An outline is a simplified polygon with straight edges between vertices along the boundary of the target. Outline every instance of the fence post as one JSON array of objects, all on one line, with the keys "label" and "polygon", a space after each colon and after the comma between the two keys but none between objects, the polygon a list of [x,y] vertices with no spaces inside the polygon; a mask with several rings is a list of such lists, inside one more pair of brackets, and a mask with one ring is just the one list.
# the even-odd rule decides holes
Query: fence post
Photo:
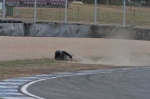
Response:
[{"label": "fence post", "polygon": [[125,27],[126,23],[126,0],[123,0],[123,6],[124,4],[123,9],[123,27]]},{"label": "fence post", "polygon": [[135,9],[134,11],[134,26],[135,24]]},{"label": "fence post", "polygon": [[108,0],[107,1],[107,8],[108,6]]},{"label": "fence post", "polygon": [[97,13],[97,0],[95,0],[94,11],[94,25],[96,25]]},{"label": "fence post", "polygon": [[119,14],[118,16],[118,11],[116,11],[116,24],[118,24],[118,18]]},{"label": "fence post", "polygon": [[98,21],[100,21],[100,9],[98,7]]},{"label": "fence post", "polygon": [[5,0],[3,0],[2,7],[2,20],[6,19],[5,18]]},{"label": "fence post", "polygon": [[15,13],[16,19],[19,15],[18,6],[18,2],[16,5],[16,9]]},{"label": "fence post", "polygon": [[34,3],[34,24],[36,21],[36,6],[37,0],[35,0]]},{"label": "fence post", "polygon": [[39,4],[40,8],[40,19],[42,19],[42,6],[40,5]]},{"label": "fence post", "polygon": [[78,5],[78,22],[80,19],[80,9]]},{"label": "fence post", "polygon": [[61,21],[61,16],[60,9],[61,11],[61,6],[59,6],[59,21]]},{"label": "fence post", "polygon": [[67,5],[68,7],[68,0],[65,0],[65,23],[67,23],[68,10]]}]

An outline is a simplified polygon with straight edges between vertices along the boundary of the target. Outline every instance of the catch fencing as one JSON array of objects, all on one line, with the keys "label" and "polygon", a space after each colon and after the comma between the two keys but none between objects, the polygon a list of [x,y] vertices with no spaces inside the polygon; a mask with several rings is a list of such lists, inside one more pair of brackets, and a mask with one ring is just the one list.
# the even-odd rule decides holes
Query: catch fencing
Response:
[{"label": "catch fencing", "polygon": [[[102,24],[122,25],[124,26],[128,25],[133,26],[150,26],[150,7],[146,6],[145,7],[145,2],[134,2],[131,0],[76,0],[27,0],[2,0],[1,2],[3,5],[1,12],[1,19],[8,19],[19,20],[27,22],[34,22],[32,23],[39,22],[55,22],[68,23],[89,24],[101,25]],[[13,9],[13,14],[9,14],[12,12],[7,11]]]}]

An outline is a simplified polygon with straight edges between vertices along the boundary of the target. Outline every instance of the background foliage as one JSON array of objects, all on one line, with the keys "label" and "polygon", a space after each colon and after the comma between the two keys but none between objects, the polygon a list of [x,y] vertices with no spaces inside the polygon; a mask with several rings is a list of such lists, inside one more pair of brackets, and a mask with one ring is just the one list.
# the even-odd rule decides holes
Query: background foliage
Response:
[{"label": "background foliage", "polygon": [[[150,0],[126,0],[127,5],[131,5],[129,4],[133,5],[146,6],[150,6]],[[114,5],[122,5],[123,4],[123,0],[97,0],[97,3],[100,4],[107,5],[105,4]],[[95,0],[83,0],[83,2],[89,4],[93,4],[94,2],[93,1]]]}]

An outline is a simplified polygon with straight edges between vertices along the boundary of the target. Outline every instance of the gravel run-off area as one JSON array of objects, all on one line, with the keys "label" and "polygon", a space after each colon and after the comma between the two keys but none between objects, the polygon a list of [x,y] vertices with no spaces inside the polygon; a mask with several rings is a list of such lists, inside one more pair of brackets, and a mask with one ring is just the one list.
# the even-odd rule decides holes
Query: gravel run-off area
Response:
[{"label": "gravel run-off area", "polygon": [[[0,79],[5,79],[14,77],[27,76],[46,73],[59,72],[63,72],[84,70],[112,68],[137,67],[139,67],[150,66],[150,41],[130,40],[113,39],[91,38],[70,38],[54,37],[56,38],[50,37],[13,37],[1,36],[0,39],[0,72]],[[73,56],[73,61],[69,62],[59,62],[54,60],[54,54],[56,50],[64,50],[72,54]],[[52,61],[53,59],[53,61],[52,65],[51,63],[46,61],[43,63],[36,64],[36,63],[29,64],[22,61],[22,65],[20,62],[15,64],[9,64],[9,66],[5,65],[2,65],[6,62],[10,62],[18,60],[28,60],[40,59],[44,59]],[[6,71],[2,73],[1,74],[2,71]]]}]

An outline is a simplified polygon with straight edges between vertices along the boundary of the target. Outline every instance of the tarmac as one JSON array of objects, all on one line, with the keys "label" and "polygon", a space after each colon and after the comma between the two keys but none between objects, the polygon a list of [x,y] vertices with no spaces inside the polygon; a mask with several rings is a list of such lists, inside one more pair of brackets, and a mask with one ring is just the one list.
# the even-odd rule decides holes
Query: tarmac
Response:
[{"label": "tarmac", "polygon": [[150,88],[149,84],[150,76],[149,78],[150,73],[150,69],[148,68],[144,68],[146,69],[131,69],[123,70],[123,69],[111,71],[106,71],[99,73],[94,73],[83,75],[77,76],[79,75],[65,77],[61,77],[53,79],[43,80],[35,83],[29,86],[27,89],[28,92],[43,98],[37,98],[40,99],[149,99],[150,95]]}]

